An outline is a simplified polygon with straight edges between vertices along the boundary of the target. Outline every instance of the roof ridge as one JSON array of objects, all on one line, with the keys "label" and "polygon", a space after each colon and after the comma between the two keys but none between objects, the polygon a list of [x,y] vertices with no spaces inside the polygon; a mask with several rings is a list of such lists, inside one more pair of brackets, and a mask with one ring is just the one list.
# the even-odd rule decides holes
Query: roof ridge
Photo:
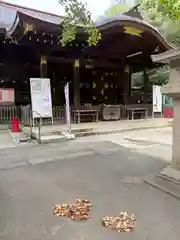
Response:
[{"label": "roof ridge", "polygon": [[33,11],[39,13],[53,16],[57,17],[61,17],[63,18],[64,16],[59,15],[52,13],[36,9],[27,7],[25,6],[20,5],[16,4],[9,3],[5,1],[0,0],[0,6],[6,5],[8,7],[14,8],[18,8],[26,10]]}]

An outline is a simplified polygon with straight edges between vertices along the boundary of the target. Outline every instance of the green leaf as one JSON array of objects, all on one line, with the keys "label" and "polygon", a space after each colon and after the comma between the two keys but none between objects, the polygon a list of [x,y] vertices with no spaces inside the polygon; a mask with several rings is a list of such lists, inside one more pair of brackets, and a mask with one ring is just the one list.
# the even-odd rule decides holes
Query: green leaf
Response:
[{"label": "green leaf", "polygon": [[126,12],[131,9],[132,5],[128,4],[124,4],[118,3],[112,6],[106,11],[105,11],[104,15],[107,16],[114,16],[118,14],[122,14],[122,13]]},{"label": "green leaf", "polygon": [[101,34],[97,28],[95,26],[94,22],[92,21],[91,14],[87,7],[87,5],[79,0],[63,0],[59,1],[61,5],[63,5],[65,9],[66,16],[63,23],[63,29],[62,33],[60,37],[60,41],[62,45],[62,46],[66,46],[69,43],[75,40],[76,36],[76,28],[78,25],[84,27],[85,31],[88,33],[88,37],[87,41],[88,45],[93,46],[94,46],[98,43],[101,38]]}]

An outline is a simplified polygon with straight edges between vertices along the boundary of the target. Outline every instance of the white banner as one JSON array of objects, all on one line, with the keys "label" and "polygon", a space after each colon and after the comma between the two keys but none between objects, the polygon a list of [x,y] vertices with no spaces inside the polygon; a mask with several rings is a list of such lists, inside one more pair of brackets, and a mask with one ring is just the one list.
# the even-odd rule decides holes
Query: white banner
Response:
[{"label": "white banner", "polygon": [[46,78],[30,78],[31,97],[32,110],[33,118],[39,118],[40,116],[46,118],[52,118],[52,105],[51,92],[50,79]]},{"label": "white banner", "polygon": [[162,99],[161,86],[153,85],[153,113],[162,113]]},{"label": "white banner", "polygon": [[67,83],[64,88],[65,99],[66,105],[66,119],[68,130],[68,132],[71,132],[71,119],[70,110],[69,95],[69,83]]}]

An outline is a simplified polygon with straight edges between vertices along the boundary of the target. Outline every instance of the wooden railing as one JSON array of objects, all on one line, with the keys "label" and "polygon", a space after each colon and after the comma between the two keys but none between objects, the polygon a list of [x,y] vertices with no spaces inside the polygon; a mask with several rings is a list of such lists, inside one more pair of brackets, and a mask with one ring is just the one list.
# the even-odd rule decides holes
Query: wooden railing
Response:
[{"label": "wooden railing", "polygon": [[[31,106],[29,105],[27,106],[0,106],[0,124],[11,124],[13,116],[15,116],[19,119],[22,124],[27,125],[32,125],[32,117]],[[53,123],[56,124],[64,124],[65,122],[65,106],[53,106]],[[152,115],[152,105],[150,104],[135,104],[131,105],[119,105],[120,109],[121,120],[122,119],[126,119],[126,108],[135,108],[140,107],[149,109],[148,110],[148,116],[151,117]],[[95,105],[85,104],[87,105],[82,105],[78,108],[83,109],[96,109],[100,110],[102,106],[100,105]],[[47,119],[42,119],[42,124],[44,125],[48,124],[52,124],[52,120],[45,118]],[[75,108],[71,105],[71,115],[72,117],[72,112]],[[88,121],[87,117],[85,120]],[[35,123],[36,125],[36,120]]]}]

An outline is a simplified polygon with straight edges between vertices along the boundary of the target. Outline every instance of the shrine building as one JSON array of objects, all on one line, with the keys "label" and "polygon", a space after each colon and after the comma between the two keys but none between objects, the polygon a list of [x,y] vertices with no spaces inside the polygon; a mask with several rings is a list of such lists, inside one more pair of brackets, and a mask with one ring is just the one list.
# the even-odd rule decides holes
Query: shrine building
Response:
[{"label": "shrine building", "polygon": [[70,81],[70,101],[71,105],[77,108],[82,105],[87,104],[91,104],[95,106],[103,104],[114,105],[122,105],[133,104],[131,91],[132,77],[134,73],[142,71],[144,76],[144,84],[143,103],[148,105],[148,91],[149,79],[147,74],[148,70],[160,66],[160,64],[152,62],[151,55],[163,53],[171,48],[162,35],[152,26],[144,21],[136,6],[128,12],[112,17],[102,18],[95,23],[102,34],[102,38],[96,46],[90,47],[87,43],[87,35],[82,27],[77,26],[77,30],[76,39],[65,47],[61,46],[60,37],[64,17],[6,3],[0,1],[0,10],[1,14],[0,21],[0,88],[13,88],[15,91],[15,105],[30,105],[30,78],[48,78],[51,80],[52,100],[53,106],[62,106],[65,104],[64,93],[64,85]]}]

